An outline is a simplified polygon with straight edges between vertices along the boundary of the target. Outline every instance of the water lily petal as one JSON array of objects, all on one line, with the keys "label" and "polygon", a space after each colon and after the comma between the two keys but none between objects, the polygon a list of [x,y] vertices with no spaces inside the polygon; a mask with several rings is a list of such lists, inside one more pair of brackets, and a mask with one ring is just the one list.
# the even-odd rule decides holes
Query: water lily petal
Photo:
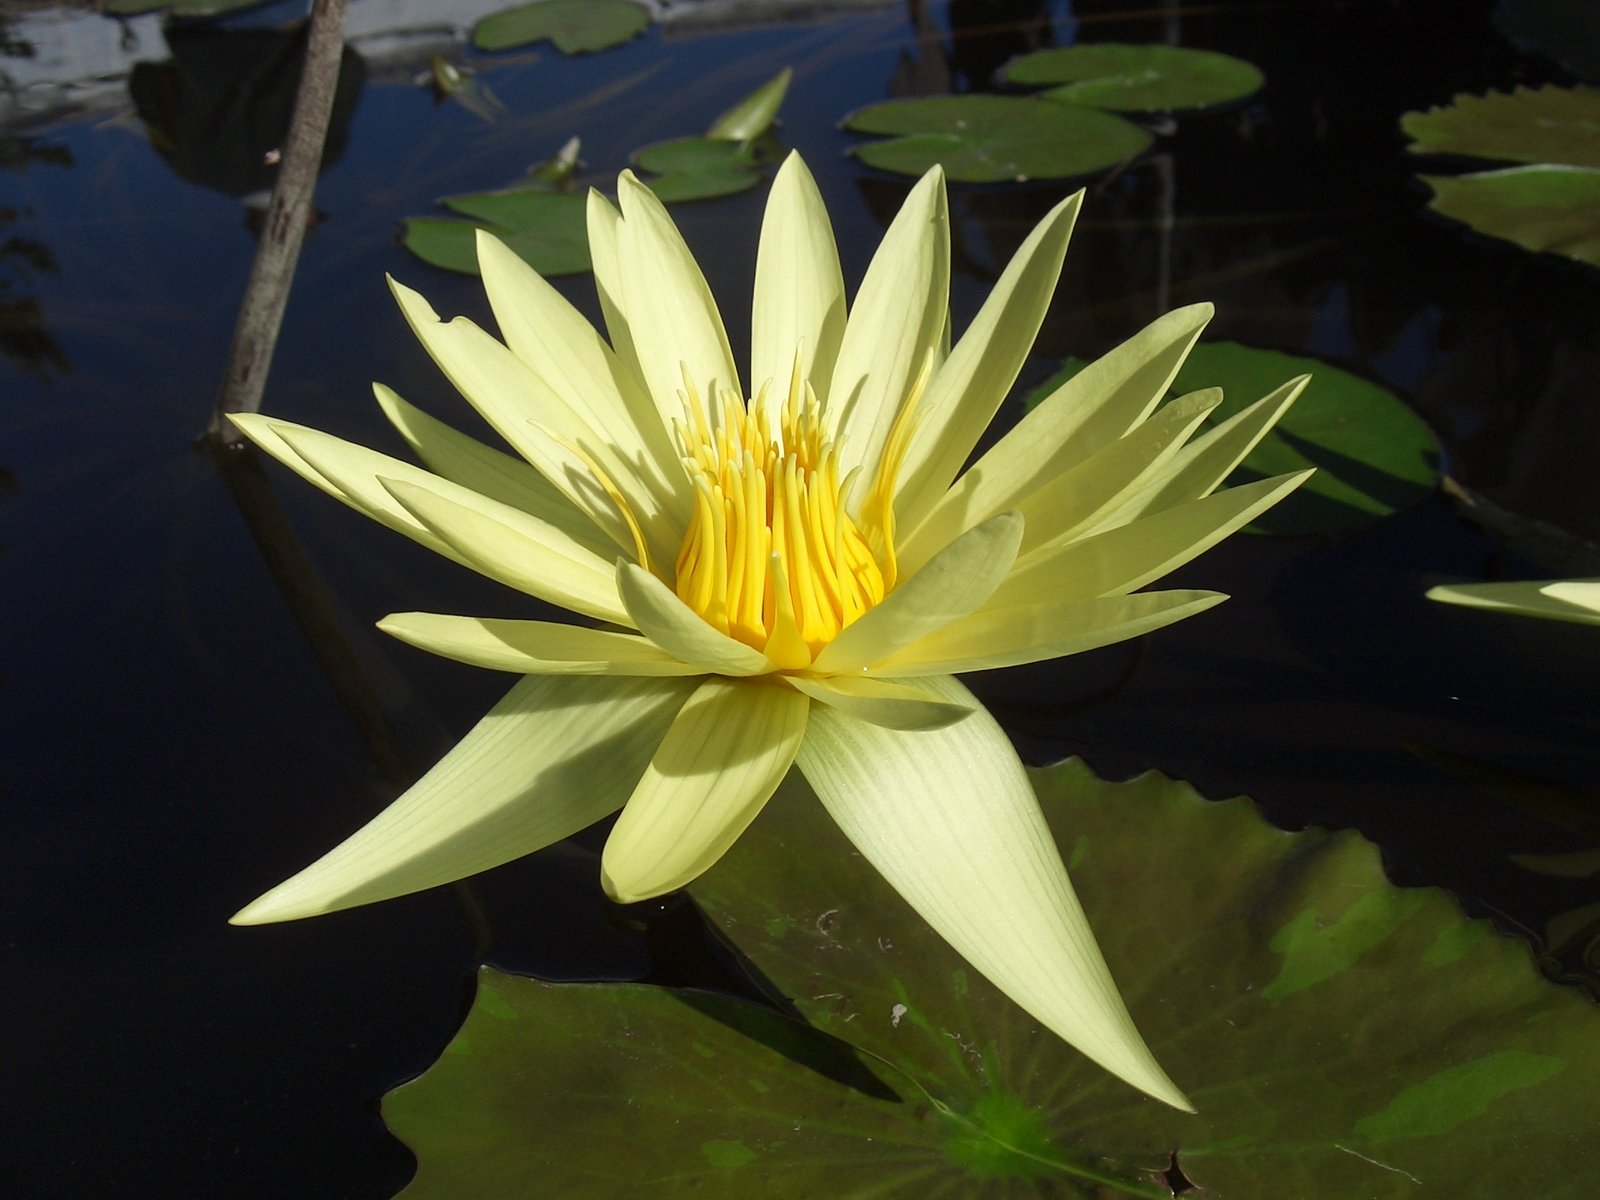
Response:
[{"label": "water lily petal", "polygon": [[1105,515],[1095,528],[1106,528],[1123,525],[1142,516],[1211,494],[1233,471],[1274,426],[1303,391],[1310,377],[1303,375],[1289,381],[1184,447],[1165,469],[1128,497],[1125,503]]},{"label": "water lily petal", "polygon": [[463,317],[442,323],[425,299],[392,279],[391,288],[415,334],[451,382],[505,440],[579,508],[586,512],[626,549],[632,550],[632,538],[616,513],[617,506],[599,486],[590,462],[602,468],[628,510],[650,536],[650,553],[666,559],[677,551],[665,521],[652,519],[659,509],[649,487],[640,481],[634,461],[645,453],[636,442],[617,447],[500,342]]},{"label": "water lily petal", "polygon": [[624,368],[587,319],[530,265],[491,234],[480,229],[477,236],[477,255],[485,290],[508,348],[618,450],[656,501],[655,507],[665,509],[681,525],[689,510],[677,451],[669,427],[631,372]]},{"label": "water lily petal", "polygon": [[934,676],[917,685],[951,702],[975,705],[973,713],[940,730],[907,733],[865,723],[824,705],[815,706],[796,762],[829,812],[858,850],[944,939],[1029,1014],[1112,1073],[1169,1104],[1188,1110],[1188,1101],[1157,1064],[1132,1023],[1079,905],[1026,775],[1005,735],[965,688],[953,679]]},{"label": "water lily petal", "polygon": [[818,673],[845,673],[871,665],[981,606],[1003,581],[1015,560],[1024,525],[1019,515],[1006,512],[966,532],[930,560],[921,570],[890,592],[882,602],[848,626],[818,654],[815,665]]},{"label": "water lily petal", "polygon": [[1194,558],[1288,494],[1313,473],[1309,470],[1239,486],[1080,540],[1049,545],[1019,560],[1010,577],[997,589],[989,604],[996,608],[1127,593],[1142,587]]},{"label": "water lily petal", "polygon": [[867,676],[842,675],[825,677],[782,676],[786,683],[818,702],[828,705],[853,718],[894,729],[915,730],[939,728],[965,716],[970,710],[967,706],[954,704],[913,687]]},{"label": "water lily petal", "polygon": [[437,765],[370,823],[315,863],[254,901],[233,918],[235,924],[258,924],[316,915],[406,894],[472,875],[567,838],[620,806],[635,786],[657,745],[694,686],[692,681],[549,676],[522,679]]},{"label": "water lily petal", "polygon": [[[1017,500],[1016,510],[1024,516],[1025,530],[1019,554],[1026,554],[1047,543],[1080,535],[1159,475],[1203,420],[1222,400],[1221,390],[1213,388],[1177,399],[1126,435]],[[953,505],[920,527],[918,534],[899,550],[900,569],[913,572],[944,543],[991,514],[966,512]]]},{"label": "water lily petal", "polygon": [[678,396],[683,391],[685,370],[703,402],[714,401],[720,388],[744,395],[721,318],[707,282],[675,225],[656,195],[625,170],[617,182],[622,218],[618,247],[621,269],[621,297],[642,376],[660,412],[669,421],[683,411]]},{"label": "water lily petal", "polygon": [[942,169],[934,167],[912,189],[876,251],[849,312],[832,380],[825,398],[824,416],[832,436],[848,431],[840,447],[845,470],[862,467],[858,488],[871,488],[876,464],[909,388],[930,352],[937,349],[948,315],[950,257],[948,209]]},{"label": "water lily petal", "polygon": [[678,661],[642,636],[541,621],[482,618],[419,612],[393,613],[377,623],[381,630],[413,646],[458,661],[491,669],[527,674],[598,674],[661,677],[697,675],[700,669]]},{"label": "water lily petal", "polygon": [[984,607],[872,666],[874,677],[962,673],[1059,658],[1127,640],[1204,611],[1228,597],[1219,593],[1186,589],[1087,599],[1052,601],[1001,608]]},{"label": "water lily petal", "polygon": [[[596,189],[591,188],[588,194],[586,211],[587,235],[597,293],[611,346],[621,368],[630,375],[639,389],[649,394],[641,369],[626,311],[623,288],[624,275],[620,246],[622,217],[611,201]],[[680,415],[675,407],[669,410],[658,410],[669,429],[671,420]]]},{"label": "water lily petal", "polygon": [[626,804],[606,842],[601,865],[602,881],[608,895],[622,903],[643,900],[683,886],[712,865],[749,825],[789,770],[807,725],[807,698],[785,687],[713,678],[703,681],[678,714]]},{"label": "water lily petal", "polygon": [[526,461],[504,453],[458,431],[413,406],[384,384],[374,384],[374,393],[385,415],[431,471],[464,487],[521,510],[553,526],[574,541],[610,561],[615,552],[615,543],[583,512]]},{"label": "water lily petal", "polygon": [[917,412],[917,427],[909,445],[896,500],[897,514],[909,525],[915,525],[949,488],[1006,397],[1031,348],[1054,292],[1083,195],[1081,190],[1057,204],[1032,231],[1010,261],[969,327],[931,380]]},{"label": "water lily petal", "polygon": [[826,397],[845,325],[846,304],[842,274],[832,228],[815,181],[797,152],[791,152],[772,183],[761,229],[755,277],[751,345],[751,394],[756,396],[769,381],[768,406],[774,429],[796,353],[803,353],[802,375],[810,380],[818,395]]},{"label": "water lily petal", "polygon": [[1433,600],[1494,611],[1586,624],[1600,624],[1600,579],[1556,581],[1515,581],[1435,586],[1427,591],[1426,597]]},{"label": "water lily petal", "polygon": [[628,613],[628,621],[669,654],[706,672],[731,676],[751,676],[773,671],[773,664],[765,654],[720,632],[691,609],[659,579],[630,562],[619,561],[616,567],[616,586]]},{"label": "water lily petal", "polygon": [[921,536],[921,524],[940,521],[959,529],[958,515],[998,512],[1013,508],[1019,500],[1138,426],[1160,401],[1213,311],[1210,304],[1196,304],[1167,314],[1086,367],[1040,403],[954,483],[927,515],[905,523],[904,540]]}]

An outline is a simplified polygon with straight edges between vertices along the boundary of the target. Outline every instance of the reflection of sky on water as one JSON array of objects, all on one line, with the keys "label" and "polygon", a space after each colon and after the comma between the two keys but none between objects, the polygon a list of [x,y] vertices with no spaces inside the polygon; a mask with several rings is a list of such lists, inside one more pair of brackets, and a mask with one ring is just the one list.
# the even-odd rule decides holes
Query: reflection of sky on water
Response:
[{"label": "reflection of sky on water", "polygon": [[[443,890],[301,926],[238,932],[221,923],[236,906],[349,831],[389,794],[307,650],[210,461],[191,446],[206,423],[255,242],[238,199],[179,177],[133,126],[74,122],[36,133],[28,169],[0,171],[5,230],[47,252],[54,267],[0,274],[56,349],[26,364],[0,359],[0,596],[0,727],[6,730],[0,842],[16,859],[0,875],[6,984],[28,1003],[29,1037],[7,1074],[26,1081],[27,1114],[0,1114],[0,1136],[36,1131],[18,1162],[23,1194],[115,1194],[124,1179],[166,1178],[171,1196],[383,1196],[405,1180],[408,1161],[367,1107],[376,1092],[424,1065],[455,1026],[473,956],[469,921]],[[1028,382],[1051,370],[1050,356],[1100,352],[1170,306],[1210,297],[1220,306],[1212,336],[1328,357],[1405,390],[1445,438],[1454,470],[1506,506],[1600,534],[1596,489],[1574,489],[1600,453],[1592,400],[1598,366],[1582,342],[1599,287],[1592,273],[1477,242],[1424,217],[1394,117],[1462,90],[1542,77],[1473,19],[1437,38],[1402,9],[1326,7],[1293,31],[1267,15],[1185,17],[1184,39],[1256,60],[1269,88],[1241,110],[1180,119],[1149,160],[1092,185]],[[1562,836],[1465,789],[1400,748],[1402,738],[1594,784],[1592,717],[1600,646],[1551,627],[1428,607],[1424,579],[1539,572],[1433,503],[1325,543],[1238,541],[1203,558],[1173,586],[1220,586],[1234,601],[1137,647],[979,680],[1031,753],[1081,752],[1112,775],[1158,765],[1217,794],[1250,789],[1280,821],[1355,824],[1381,840],[1408,879],[1449,878],[1528,920],[1573,902],[1573,887],[1536,890],[1503,852],[1563,848]],[[847,279],[854,283],[909,182],[860,170],[836,121],[933,71],[970,83],[994,55],[936,4],[919,33],[901,5],[739,35],[658,30],[605,55],[472,57],[509,111],[493,125],[412,85],[409,72],[368,72],[338,156],[325,172],[268,392],[268,411],[392,448],[367,387],[377,377],[445,418],[474,425],[392,309],[385,272],[421,288],[442,313],[488,318],[476,281],[431,271],[394,243],[397,224],[446,194],[499,187],[579,133],[593,182],[614,174],[638,145],[692,132],[786,64],[797,69],[780,136],[806,153],[836,219]],[[408,651],[371,630],[383,612],[432,608],[517,616],[518,598],[380,532],[273,468],[265,472],[383,709],[418,760],[442,751],[507,686],[506,680]],[[566,849],[500,870],[481,882],[499,963],[566,976],[680,972],[697,935],[680,912],[653,944],[606,910],[584,851]],[[1065,186],[953,190],[958,329],[1032,223]],[[736,351],[745,343],[760,191],[676,211],[723,305]],[[1152,26],[1108,19],[1116,5],[1078,0],[1077,36],[1146,38]],[[559,287],[597,316],[588,280]],[[1344,88],[1355,63],[1385,87]]]}]

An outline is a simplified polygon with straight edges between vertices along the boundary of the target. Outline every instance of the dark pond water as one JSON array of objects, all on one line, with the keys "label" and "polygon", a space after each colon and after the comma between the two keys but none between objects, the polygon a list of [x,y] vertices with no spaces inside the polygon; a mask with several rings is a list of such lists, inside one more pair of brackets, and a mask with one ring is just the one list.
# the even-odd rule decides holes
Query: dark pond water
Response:
[{"label": "dark pond water", "polygon": [[[385,1197],[406,1183],[412,1160],[377,1119],[377,1097],[430,1063],[462,1017],[479,960],[550,977],[716,982],[724,978],[685,904],[609,907],[598,889],[593,835],[474,880],[472,903],[450,888],[284,928],[230,929],[229,913],[353,829],[396,792],[395,776],[435,758],[501,693],[505,680],[409,651],[371,629],[381,614],[410,609],[511,613],[499,589],[380,531],[272,467],[224,472],[199,448],[255,243],[246,196],[271,181],[259,163],[286,100],[273,83],[241,101],[228,87],[282,69],[289,5],[146,43],[135,76],[102,86],[89,110],[17,117],[0,146],[0,807],[0,976],[8,1040],[0,1081],[6,1193],[20,1196]],[[1537,537],[1491,537],[1442,496],[1336,538],[1236,538],[1174,581],[1232,592],[1229,604],[1140,644],[975,682],[1033,760],[1080,754],[1108,776],[1159,768],[1218,796],[1247,792],[1280,824],[1354,826],[1382,845],[1397,881],[1450,886],[1475,910],[1527,928],[1596,897],[1592,881],[1546,881],[1509,863],[1508,852],[1581,849],[1583,838],[1427,762],[1417,748],[1467,755],[1593,797],[1599,787],[1600,641],[1570,627],[1492,618],[1425,603],[1424,588],[1440,580],[1596,574],[1600,273],[1477,239],[1426,216],[1396,118],[1463,92],[1569,78],[1559,64],[1507,42],[1483,2],[886,4],[769,23],[665,24],[619,50],[572,60],[551,52],[470,59],[508,109],[493,125],[415,84],[427,55],[394,41],[349,63],[348,90],[267,393],[268,412],[390,446],[367,386],[376,377],[448,418],[463,410],[391,308],[384,272],[419,286],[442,312],[488,315],[475,281],[426,268],[396,244],[397,223],[445,194],[503,185],[576,133],[598,181],[645,143],[692,132],[785,64],[796,68],[780,138],[805,153],[831,208],[851,284],[909,184],[847,159],[842,114],[888,96],[980,88],[1010,54],[1056,41],[1173,40],[1251,59],[1268,84],[1245,108],[1181,119],[1156,153],[1091,189],[1031,379],[1068,354],[1097,354],[1167,308],[1204,297],[1219,305],[1211,335],[1320,357],[1394,387],[1438,430],[1450,474],[1506,511],[1556,527]],[[1068,185],[954,187],[958,329],[1025,232]],[[677,209],[740,347],[763,190]],[[301,631],[256,537],[277,556],[291,537],[360,677],[354,689],[380,721],[358,728]],[[581,276],[562,288],[593,315],[592,287]]]}]

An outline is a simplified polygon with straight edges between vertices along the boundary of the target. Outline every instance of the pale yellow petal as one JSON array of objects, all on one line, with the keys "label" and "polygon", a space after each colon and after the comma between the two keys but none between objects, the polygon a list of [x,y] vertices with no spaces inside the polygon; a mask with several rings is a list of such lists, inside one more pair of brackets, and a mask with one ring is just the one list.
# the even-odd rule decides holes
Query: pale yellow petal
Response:
[{"label": "pale yellow petal", "polygon": [[774,428],[796,354],[803,353],[802,374],[820,396],[826,396],[845,325],[846,305],[843,280],[835,241],[822,199],[812,176],[797,152],[790,153],[771,186],[761,230],[754,286],[751,350],[751,393],[758,396],[768,383],[769,414]]},{"label": "pale yellow petal", "polygon": [[374,384],[374,393],[383,412],[423,462],[436,474],[488,497],[521,510],[557,528],[569,538],[611,561],[617,544],[527,461],[494,449],[432,417],[407,402],[383,384]]},{"label": "pale yellow petal", "polygon": [[896,587],[884,600],[842,631],[816,658],[817,673],[842,673],[867,668],[906,646],[976,609],[990,597],[1012,567],[1023,532],[1023,520],[1015,513],[1006,513],[993,518],[962,535],[929,561],[919,572]]},{"label": "pale yellow petal", "polygon": [[815,705],[796,762],[834,819],[862,855],[959,954],[1043,1025],[1123,1080],[1183,1110],[1191,1106],[1149,1053],[1122,1002],[1073,889],[1027,776],[1004,733],[956,680],[933,676],[916,685],[953,703],[975,706],[968,716],[939,730],[904,732],[862,722],[826,705]]},{"label": "pale yellow petal", "polygon": [[824,402],[827,427],[836,436],[844,432],[840,454],[846,471],[859,466],[858,489],[871,488],[876,464],[909,388],[930,352],[936,351],[947,318],[950,262],[948,209],[942,168],[934,167],[915,185],[876,250],[847,318],[834,373]]},{"label": "pale yellow petal", "polygon": [[584,614],[622,624],[630,623],[616,591],[614,573],[605,571],[596,555],[562,543],[551,528],[526,513],[464,489],[380,477],[377,482],[405,511],[457,553],[460,559],[484,574],[515,589]]},{"label": "pale yellow petal", "polygon": [[410,893],[469,876],[567,838],[620,807],[638,781],[670,723],[694,687],[693,680],[550,677],[524,678],[428,773],[371,822],[316,862],[253,902],[232,919],[235,924],[259,924],[317,915]]},{"label": "pale yellow petal", "polygon": [[718,631],[691,609],[669,588],[654,576],[631,563],[619,559],[616,569],[616,587],[628,612],[629,622],[669,654],[706,672],[732,676],[752,676],[772,671],[773,665],[765,654]]},{"label": "pale yellow petal", "polygon": [[990,602],[996,609],[1056,600],[1082,599],[1133,592],[1198,556],[1293,491],[1314,472],[1310,470],[1260,481],[1223,491],[1078,541],[1052,544],[1018,561],[1013,573],[995,592]]},{"label": "pale yellow petal", "polygon": [[[596,189],[590,189],[586,212],[588,242],[596,289],[611,346],[621,369],[630,375],[638,389],[649,394],[640,366],[625,308],[623,285],[624,274],[620,246],[622,217],[611,201]],[[675,408],[661,412],[667,426],[678,414]]]},{"label": "pale yellow petal", "polygon": [[1427,599],[1499,612],[1584,624],[1600,624],[1600,579],[1559,581],[1517,581],[1435,586],[1426,593]]},{"label": "pale yellow petal", "polygon": [[[1075,537],[1115,509],[1157,475],[1223,397],[1219,389],[1210,389],[1177,399],[1130,432],[1015,501],[1026,523],[1020,554],[1027,554],[1048,542]],[[959,503],[943,504],[898,553],[902,569],[913,571],[940,547],[991,514],[965,511]]]},{"label": "pale yellow petal", "polygon": [[946,496],[917,521],[905,523],[903,538],[920,537],[920,526],[937,511],[946,522],[950,513],[987,513],[1012,509],[1020,499],[1126,434],[1144,420],[1162,398],[1213,311],[1210,304],[1198,304],[1170,313],[1083,369],[1034,408],[953,484]]},{"label": "pale yellow petal", "polygon": [[714,678],[705,680],[684,705],[625,806],[607,840],[602,858],[602,883],[610,897],[624,903],[644,900],[685,885],[711,866],[750,824],[788,771],[807,725],[807,697],[782,686]]},{"label": "pale yellow petal", "polygon": [[1292,379],[1179,450],[1166,467],[1097,523],[1096,529],[1125,524],[1141,516],[1209,495],[1224,481],[1285,414],[1304,389],[1310,377],[1305,375]]},{"label": "pale yellow petal", "polygon": [[583,315],[518,255],[489,233],[480,229],[477,239],[478,261],[488,299],[508,348],[563,400],[614,447],[648,491],[657,508],[665,510],[681,526],[688,513],[688,489],[670,431],[651,400]]},{"label": "pale yellow petal", "polygon": [[966,706],[952,703],[916,688],[873,677],[856,675],[817,676],[787,675],[781,677],[783,681],[817,702],[831,706],[849,717],[893,729],[918,730],[939,728],[965,716],[971,710]]},{"label": "pale yellow petal", "polygon": [[984,607],[900,651],[871,668],[875,677],[890,677],[964,673],[1059,658],[1137,637],[1208,609],[1227,597],[1213,592],[1176,590],[1086,599],[1049,601],[1003,608]]},{"label": "pale yellow petal", "polygon": [[1083,195],[1081,191],[1058,203],[1036,226],[1012,258],[972,322],[933,377],[919,406],[916,425],[900,479],[895,506],[900,520],[913,527],[938,501],[959,473],[1009,391],[1030,350],[1051,301]]},{"label": "pale yellow petal", "polygon": [[642,636],[548,622],[484,618],[417,612],[391,614],[377,623],[379,628],[409,645],[461,662],[491,669],[527,674],[574,674],[664,677],[700,674],[698,668],[679,662]]},{"label": "pale yellow petal", "polygon": [[680,412],[685,371],[703,403],[714,400],[722,388],[744,395],[720,315],[704,276],[663,204],[629,172],[624,170],[617,185],[623,218],[618,241],[623,307],[643,378],[657,407],[669,420]]}]

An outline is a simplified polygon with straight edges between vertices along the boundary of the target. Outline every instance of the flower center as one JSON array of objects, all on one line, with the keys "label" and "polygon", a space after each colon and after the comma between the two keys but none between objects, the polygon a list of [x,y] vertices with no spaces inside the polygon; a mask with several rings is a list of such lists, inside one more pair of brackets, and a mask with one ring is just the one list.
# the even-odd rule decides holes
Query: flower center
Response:
[{"label": "flower center", "polygon": [[841,480],[838,448],[825,434],[820,405],[797,371],[773,432],[764,390],[748,406],[730,391],[721,393],[710,423],[696,396],[686,396],[687,421],[676,428],[695,493],[695,509],[677,559],[676,591],[680,598],[716,629],[769,655],[781,669],[803,669],[840,631],[881,601],[895,583],[891,498],[892,470],[879,470],[879,484],[869,493],[858,522],[844,505],[852,479]]}]

